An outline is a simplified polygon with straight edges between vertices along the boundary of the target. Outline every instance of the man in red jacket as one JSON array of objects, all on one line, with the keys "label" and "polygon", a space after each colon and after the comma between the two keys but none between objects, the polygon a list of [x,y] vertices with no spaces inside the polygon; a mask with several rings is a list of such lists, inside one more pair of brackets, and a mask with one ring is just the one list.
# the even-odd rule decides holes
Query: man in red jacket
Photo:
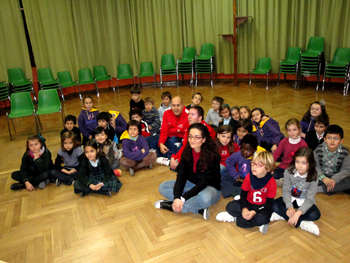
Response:
[{"label": "man in red jacket", "polygon": [[[146,138],[150,149],[155,149],[158,157],[164,157],[170,159],[171,155],[177,153],[181,147],[185,132],[189,126],[188,121],[188,110],[184,107],[183,102],[181,98],[177,96],[172,99],[171,109],[166,110],[164,113],[160,131],[160,134],[152,136]],[[157,160],[158,164],[160,162]]]}]

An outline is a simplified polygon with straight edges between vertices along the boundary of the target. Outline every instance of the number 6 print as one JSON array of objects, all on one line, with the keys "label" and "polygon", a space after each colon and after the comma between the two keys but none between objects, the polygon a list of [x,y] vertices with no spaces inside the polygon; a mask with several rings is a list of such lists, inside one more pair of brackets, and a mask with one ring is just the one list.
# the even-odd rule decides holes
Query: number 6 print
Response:
[{"label": "number 6 print", "polygon": [[262,198],[258,195],[260,195],[263,193],[256,191],[255,193],[254,191],[253,198],[253,202],[256,203],[261,203],[262,202]]}]

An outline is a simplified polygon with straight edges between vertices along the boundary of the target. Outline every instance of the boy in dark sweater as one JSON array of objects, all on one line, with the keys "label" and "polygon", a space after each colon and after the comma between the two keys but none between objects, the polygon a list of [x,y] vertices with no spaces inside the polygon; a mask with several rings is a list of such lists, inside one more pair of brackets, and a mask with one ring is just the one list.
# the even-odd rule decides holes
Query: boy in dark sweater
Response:
[{"label": "boy in dark sweater", "polygon": [[[105,130],[106,135],[107,135],[109,140],[113,141],[117,142],[116,143],[118,147],[118,139],[116,135],[116,133],[114,129],[110,124],[110,121],[112,117],[110,113],[108,112],[100,112],[97,117],[98,127],[103,127]],[[93,134],[93,137],[95,137],[95,134]]]},{"label": "boy in dark sweater", "polygon": [[331,195],[341,191],[346,191],[350,189],[350,157],[349,152],[342,144],[344,135],[343,130],[340,126],[336,125],[329,125],[324,133],[324,142],[318,146],[314,152],[314,156],[316,161],[316,168],[319,180],[319,185],[316,192],[323,192]]},{"label": "boy in dark sweater", "polygon": [[138,108],[142,110],[146,109],[145,108],[144,102],[141,98],[141,89],[137,86],[133,86],[130,91],[132,99],[130,101],[130,112],[133,109]]},{"label": "boy in dark sweater", "polygon": [[318,145],[322,144],[324,141],[324,132],[328,126],[329,124],[329,120],[321,115],[315,118],[315,128],[306,133],[305,141],[310,149],[314,150],[316,149]]},{"label": "boy in dark sweater", "polygon": [[144,121],[148,124],[149,132],[150,130],[151,135],[158,133],[159,133],[160,126],[160,122],[158,110],[154,107],[154,99],[150,97],[147,97],[145,100],[145,108],[142,112]]},{"label": "boy in dark sweater", "polygon": [[65,125],[64,123],[65,128],[60,132],[60,136],[62,139],[62,136],[65,132],[70,131],[72,131],[74,134],[77,140],[77,141],[81,142],[81,138],[80,129],[74,125],[76,125],[76,117],[72,115],[67,115],[65,118]]}]

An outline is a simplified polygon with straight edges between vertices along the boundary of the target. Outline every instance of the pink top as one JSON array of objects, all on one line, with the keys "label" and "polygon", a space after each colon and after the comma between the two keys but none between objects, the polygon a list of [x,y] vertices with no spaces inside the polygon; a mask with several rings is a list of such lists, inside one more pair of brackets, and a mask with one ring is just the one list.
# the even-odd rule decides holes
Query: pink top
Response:
[{"label": "pink top", "polygon": [[289,166],[291,161],[292,161],[294,154],[299,148],[304,147],[308,147],[307,143],[302,139],[296,144],[291,144],[289,141],[289,137],[285,137],[287,138],[282,139],[279,144],[273,155],[275,161],[275,163],[282,153],[283,153],[282,161],[278,167],[285,169]]}]

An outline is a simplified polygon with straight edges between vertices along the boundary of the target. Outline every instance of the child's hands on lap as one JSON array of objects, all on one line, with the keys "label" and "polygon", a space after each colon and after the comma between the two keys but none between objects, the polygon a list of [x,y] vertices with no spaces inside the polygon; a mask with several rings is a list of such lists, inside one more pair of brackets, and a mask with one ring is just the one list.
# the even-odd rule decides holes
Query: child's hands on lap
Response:
[{"label": "child's hands on lap", "polygon": [[288,209],[286,213],[289,218],[293,217],[295,213],[295,209],[292,207],[288,208]]},{"label": "child's hands on lap", "polygon": [[182,210],[184,201],[183,203],[181,200],[182,199],[178,199],[178,198],[174,200],[172,207],[175,212],[180,213]]},{"label": "child's hands on lap", "polygon": [[322,179],[323,183],[327,186],[327,192],[329,192],[333,190],[335,186],[336,183],[334,179],[332,179],[325,177],[324,179],[323,177],[323,181]]},{"label": "child's hands on lap", "polygon": [[298,221],[300,216],[301,216],[302,213],[299,209],[297,212],[293,211],[295,212],[293,216],[289,218],[288,223],[288,225],[294,226],[296,225]]},{"label": "child's hands on lap", "polygon": [[242,217],[247,220],[251,220],[256,214],[256,212],[252,210],[250,211],[246,208],[245,207],[242,211]]}]

